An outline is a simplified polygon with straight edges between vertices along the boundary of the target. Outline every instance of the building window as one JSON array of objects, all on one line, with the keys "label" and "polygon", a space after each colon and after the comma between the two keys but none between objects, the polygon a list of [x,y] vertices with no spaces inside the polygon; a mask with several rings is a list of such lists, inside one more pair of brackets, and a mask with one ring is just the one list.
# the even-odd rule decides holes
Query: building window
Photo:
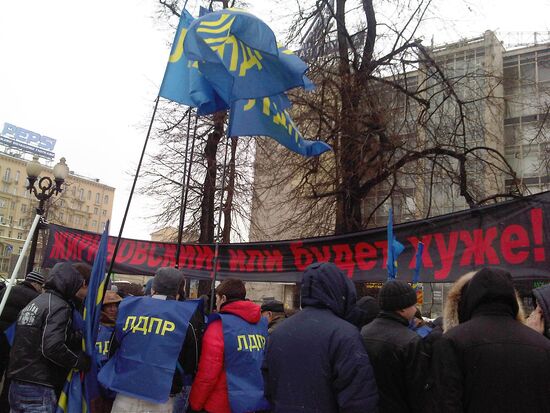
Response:
[{"label": "building window", "polygon": [[18,232],[17,235],[17,239],[23,239],[23,234],[22,232]]},{"label": "building window", "polygon": [[97,207],[95,208],[94,209],[94,214],[97,215],[98,215],[98,211],[99,211]]},{"label": "building window", "polygon": [[24,218],[20,218],[18,224],[19,227],[24,227],[25,221],[25,219]]},{"label": "building window", "polygon": [[106,212],[108,212],[106,210],[102,210],[102,215],[105,216],[106,216]]},{"label": "building window", "polygon": [[17,193],[17,187],[14,187],[13,190],[13,195],[15,195],[16,197]]},{"label": "building window", "polygon": [[88,201],[92,200],[91,199],[92,194],[91,190],[89,190],[87,196]]},{"label": "building window", "polygon": [[64,207],[64,201],[62,198],[60,201],[60,207]]},{"label": "building window", "polygon": [[96,202],[98,205],[100,202],[100,193],[96,193],[95,203]]},{"label": "building window", "polygon": [[23,247],[19,247],[18,255],[19,254],[20,255],[22,253]]},{"label": "building window", "polygon": [[0,208],[4,208],[6,205],[6,200],[4,199],[0,199]]},{"label": "building window", "polygon": [[62,220],[63,220],[64,215],[63,212],[60,212],[59,215],[59,219]]},{"label": "building window", "polygon": [[8,224],[11,225],[13,224],[13,216],[9,216],[8,219]]},{"label": "building window", "polygon": [[97,227],[97,222],[98,221],[94,220],[92,222],[92,227]]},{"label": "building window", "polygon": [[11,170],[12,169],[8,168],[5,170],[4,177],[4,181],[9,181],[11,172]]},{"label": "building window", "polygon": [[27,206],[26,204],[22,204],[21,207],[21,213],[26,213],[27,211]]},{"label": "building window", "polygon": [[14,210],[16,207],[16,202],[14,201],[12,201],[10,205],[10,209]]},{"label": "building window", "polygon": [[84,199],[84,189],[81,188],[79,191],[79,200],[83,201]]},{"label": "building window", "polygon": [[2,215],[0,215],[0,224],[4,224],[5,223],[4,218],[4,216]]},{"label": "building window", "polygon": [[109,201],[109,197],[108,195],[104,195],[104,204],[107,204]]},{"label": "building window", "polygon": [[74,221],[75,224],[79,225],[80,223],[80,216],[75,216]]},{"label": "building window", "polygon": [[8,231],[8,238],[11,238],[12,236],[12,231]]},{"label": "building window", "polygon": [[105,222],[103,221],[102,220],[100,227],[101,230],[103,230],[105,226]]},{"label": "building window", "polygon": [[16,171],[15,178],[15,183],[17,184],[19,183],[20,175],[20,171],[18,171],[20,170]]},{"label": "building window", "polygon": [[10,193],[9,192],[9,185],[6,183],[4,183],[2,187],[2,192]]}]

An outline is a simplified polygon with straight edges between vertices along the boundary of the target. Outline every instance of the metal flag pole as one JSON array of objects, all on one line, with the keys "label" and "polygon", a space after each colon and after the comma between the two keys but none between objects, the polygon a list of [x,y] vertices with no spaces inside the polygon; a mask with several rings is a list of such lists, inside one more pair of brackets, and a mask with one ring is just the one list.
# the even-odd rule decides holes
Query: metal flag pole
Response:
[{"label": "metal flag pole", "polygon": [[184,165],[182,177],[182,187],[180,203],[180,213],[178,229],[178,236],[176,253],[175,258],[175,264],[174,266],[177,270],[179,267],[179,261],[181,250],[181,246],[183,234],[184,220],[185,220],[184,211],[184,201],[187,190],[186,184],[186,178],[188,166],[189,150],[190,131],[191,123],[191,108],[189,108],[187,112],[188,117],[186,142],[185,146]]},{"label": "metal flag pole", "polygon": [[139,162],[136,171],[123,218],[120,228],[117,240],[114,248],[105,283],[105,286],[108,286],[110,279],[120,243],[123,231],[136,185],[139,174],[150,135],[152,127],[156,113],[159,101],[159,96],[157,96],[154,107],[145,141],[142,150]]},{"label": "metal flag pole", "polygon": [[36,214],[30,229],[27,236],[26,240],[20,253],[17,262],[10,279],[7,284],[2,300],[0,304],[0,317],[2,314],[5,306],[18,273],[29,245],[33,239],[33,235],[36,230],[41,217],[41,214]]},{"label": "metal flag pole", "polygon": [[222,178],[221,188],[220,205],[218,217],[218,223],[216,239],[215,247],[215,251],[213,261],[213,273],[211,289],[210,306],[209,310],[212,314],[215,297],[215,285],[217,278],[218,269],[219,249],[219,245],[221,233],[221,223],[223,208],[224,202],[223,204],[225,185],[225,180],[227,165],[227,159],[229,142],[229,138],[224,138],[226,139],[224,160]]}]

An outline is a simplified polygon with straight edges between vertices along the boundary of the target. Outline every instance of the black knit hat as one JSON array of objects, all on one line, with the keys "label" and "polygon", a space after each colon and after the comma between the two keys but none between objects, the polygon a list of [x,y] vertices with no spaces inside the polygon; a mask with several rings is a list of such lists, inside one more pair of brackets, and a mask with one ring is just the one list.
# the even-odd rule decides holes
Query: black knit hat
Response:
[{"label": "black knit hat", "polygon": [[261,312],[268,311],[282,313],[284,313],[284,305],[282,302],[275,300],[269,300],[271,301],[264,302],[261,306]]},{"label": "black knit hat", "polygon": [[34,270],[32,271],[26,275],[25,280],[29,282],[32,282],[37,283],[41,285],[43,285],[45,280],[44,276],[39,272]]},{"label": "black knit hat", "polygon": [[381,310],[388,311],[395,311],[404,309],[412,306],[417,303],[417,298],[416,293],[412,287],[406,282],[399,280],[392,280],[387,282],[386,282],[380,291],[378,299]]}]

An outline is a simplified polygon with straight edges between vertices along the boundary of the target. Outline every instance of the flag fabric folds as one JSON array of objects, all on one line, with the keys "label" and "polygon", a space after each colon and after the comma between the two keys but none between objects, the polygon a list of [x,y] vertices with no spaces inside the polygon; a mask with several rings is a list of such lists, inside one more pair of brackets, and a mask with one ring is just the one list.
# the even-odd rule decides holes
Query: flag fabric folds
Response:
[{"label": "flag fabric folds", "polygon": [[75,370],[70,371],[59,399],[57,413],[94,413],[93,406],[94,400],[100,397],[100,388],[97,379],[97,366],[95,362],[97,355],[96,343],[102,304],[105,289],[109,220],[103,232],[94,261],[88,285],[88,290],[85,302],[83,322],[83,348],[87,355],[91,357],[91,368],[87,373],[83,374]]},{"label": "flag fabric folds", "polygon": [[278,45],[274,34],[264,22],[253,15],[238,9],[225,9],[220,11],[209,13],[197,19],[190,25],[184,41],[184,53],[190,61],[198,61],[198,69],[206,78],[223,100],[230,105],[236,100],[258,98],[277,95],[296,87],[304,87],[307,82],[303,79],[308,66],[299,57],[285,47]]},{"label": "flag fabric folds", "polygon": [[393,209],[390,207],[389,212],[387,228],[387,262],[388,280],[395,279],[397,276],[397,257],[402,253],[404,249],[404,245],[397,241],[394,235],[393,230]]},{"label": "flag fabric folds", "polygon": [[228,105],[221,99],[199,71],[197,62],[189,60],[183,53],[183,44],[189,27],[194,19],[187,10],[184,9],[181,14],[180,20],[170,54],[162,84],[160,89],[159,96],[178,103],[198,108],[199,115],[204,115],[213,113],[217,111],[227,109]]},{"label": "flag fabric folds", "polygon": [[274,139],[282,145],[291,150],[299,154],[306,156],[316,156],[331,149],[329,145],[322,141],[312,141],[304,139],[300,133],[286,110],[290,103],[284,94],[270,98],[266,97],[261,99],[240,100],[232,104],[228,129],[228,136],[255,136],[259,135],[268,136]]}]

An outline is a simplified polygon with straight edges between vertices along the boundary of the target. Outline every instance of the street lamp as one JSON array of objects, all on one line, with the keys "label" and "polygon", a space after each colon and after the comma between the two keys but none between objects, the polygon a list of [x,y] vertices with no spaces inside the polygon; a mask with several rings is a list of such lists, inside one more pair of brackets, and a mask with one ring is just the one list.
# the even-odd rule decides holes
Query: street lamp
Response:
[{"label": "street lamp", "polygon": [[32,161],[27,164],[26,170],[28,183],[26,189],[31,193],[39,200],[39,204],[36,209],[36,213],[41,216],[39,224],[36,228],[33,237],[27,267],[27,274],[33,270],[37,244],[38,241],[39,229],[45,225],[45,221],[43,217],[45,212],[44,209],[45,202],[54,195],[56,195],[63,191],[62,186],[69,173],[69,169],[65,158],[61,158],[59,162],[54,166],[53,170],[54,180],[47,176],[43,176],[39,180],[39,176],[43,168],[39,162],[37,156],[34,156]]}]

